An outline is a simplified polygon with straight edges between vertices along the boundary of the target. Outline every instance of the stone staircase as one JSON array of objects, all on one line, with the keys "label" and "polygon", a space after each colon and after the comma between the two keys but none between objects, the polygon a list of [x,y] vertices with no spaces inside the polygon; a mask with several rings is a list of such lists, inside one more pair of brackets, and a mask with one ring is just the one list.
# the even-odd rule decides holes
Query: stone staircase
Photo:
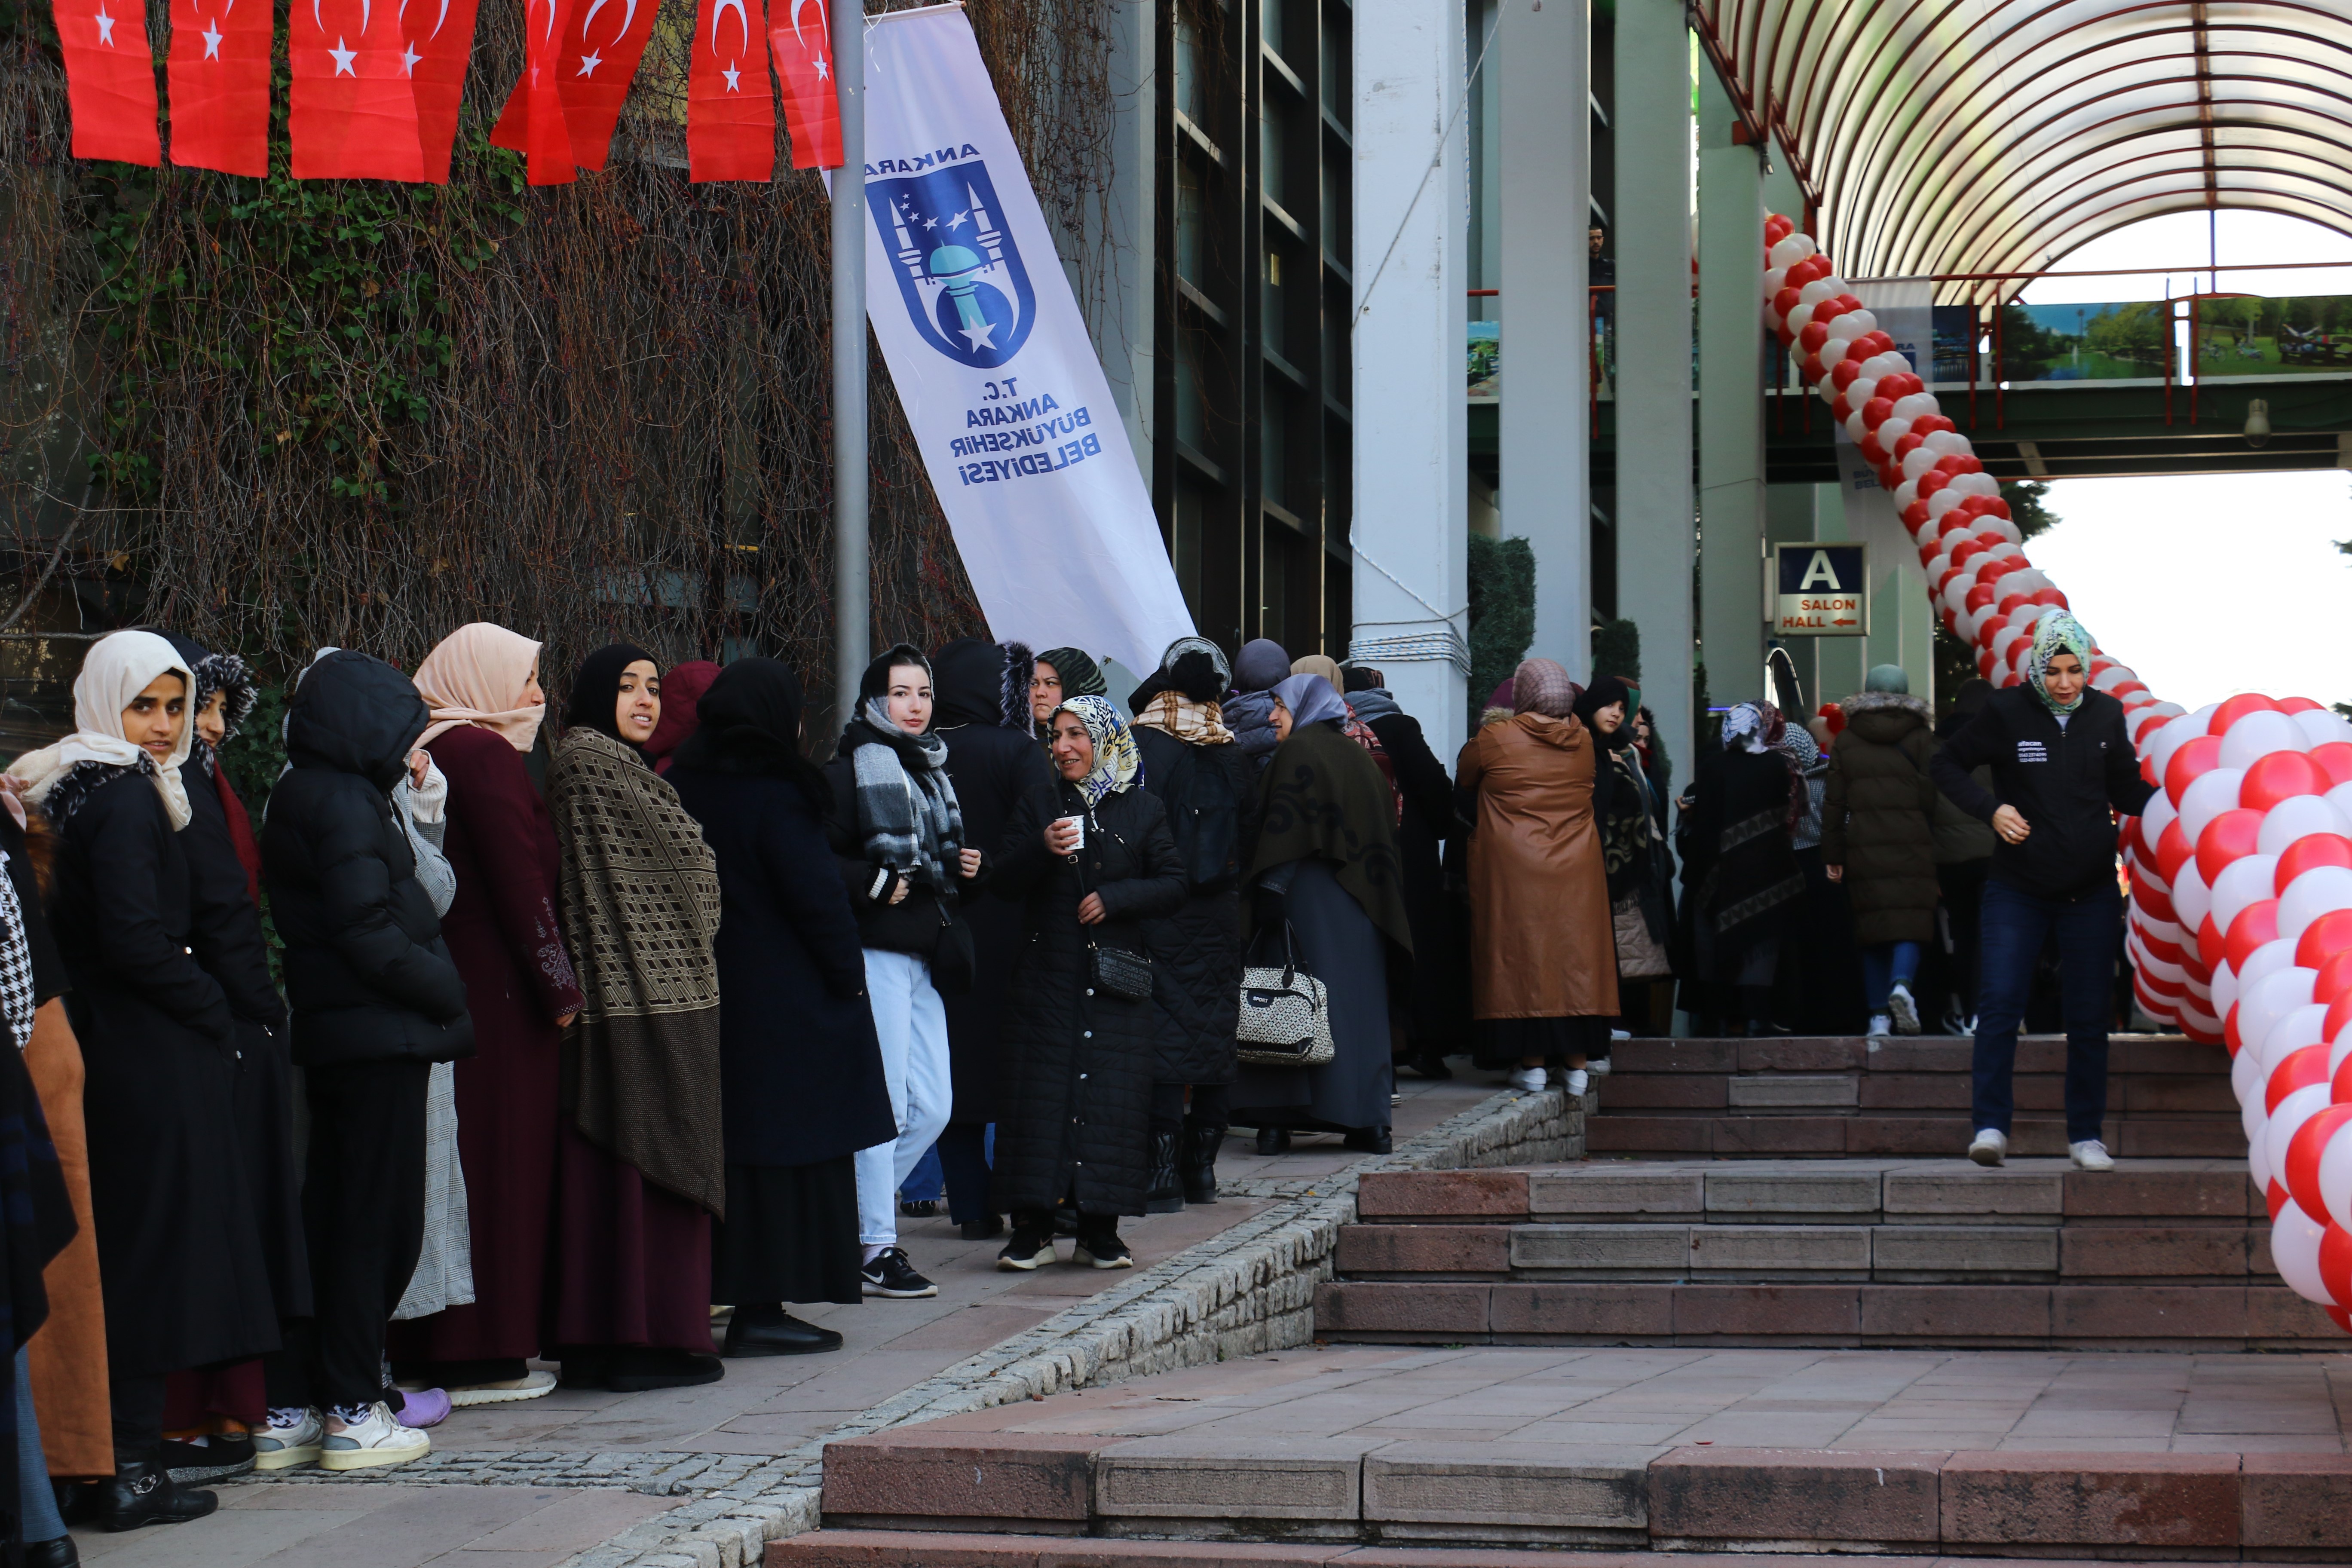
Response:
[{"label": "stone staircase", "polygon": [[[1953,1156],[1964,1152],[1970,1135],[1970,1041],[1928,1036],[1881,1039],[1791,1037],[1758,1039],[1640,1039],[1617,1044],[1611,1074],[1594,1079],[1598,1110],[1587,1119],[1587,1149],[1595,1157],[1751,1159],[1822,1159]],[[2121,1036],[2111,1044],[2108,1116],[2102,1133],[2110,1150],[2124,1158],[2236,1157],[2245,1151],[2225,1052],[2171,1036]],[[2030,1037],[2019,1042],[2011,1152],[2025,1156],[2065,1154],[2063,1100],[2065,1047],[2061,1037]]]}]

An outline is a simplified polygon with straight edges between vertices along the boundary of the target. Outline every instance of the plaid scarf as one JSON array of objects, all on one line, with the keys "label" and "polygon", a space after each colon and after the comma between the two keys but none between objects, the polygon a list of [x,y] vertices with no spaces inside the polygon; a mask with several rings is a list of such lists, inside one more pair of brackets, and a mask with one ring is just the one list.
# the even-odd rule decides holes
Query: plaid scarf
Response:
[{"label": "plaid scarf", "polygon": [[1190,744],[1222,744],[1235,742],[1236,736],[1222,723],[1222,711],[1218,702],[1197,702],[1172,689],[1162,689],[1137,714],[1133,725],[1160,729]]},{"label": "plaid scarf", "polygon": [[956,793],[945,772],[946,744],[937,734],[908,735],[891,721],[882,699],[868,699],[856,726],[867,738],[852,752],[857,818],[870,864],[908,874],[939,890],[950,887],[955,874],[948,866],[962,847],[963,825]]},{"label": "plaid scarf", "polygon": [[12,879],[7,874],[8,856],[0,850],[0,1011],[19,1051],[25,1050],[32,1037],[37,1002],[33,970],[24,916]]}]

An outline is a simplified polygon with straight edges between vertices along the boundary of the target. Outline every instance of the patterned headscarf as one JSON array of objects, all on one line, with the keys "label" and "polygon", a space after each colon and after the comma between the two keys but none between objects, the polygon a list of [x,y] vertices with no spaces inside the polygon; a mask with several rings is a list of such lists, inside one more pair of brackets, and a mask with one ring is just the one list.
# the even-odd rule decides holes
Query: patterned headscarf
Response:
[{"label": "patterned headscarf", "polygon": [[2073,702],[2063,704],[2054,700],[2046,689],[2045,675],[2050,661],[2063,652],[2074,655],[2086,672],[2089,668],[2093,644],[2088,633],[2069,611],[2053,605],[2035,622],[2032,649],[2027,665],[2026,676],[2038,699],[2053,714],[2070,714],[2079,709],[2084,694],[2078,691]]},{"label": "patterned headscarf", "polygon": [[1126,722],[1105,697],[1088,695],[1066,699],[1055,712],[1068,711],[1081,719],[1096,748],[1094,768],[1076,784],[1090,809],[1110,795],[1126,792],[1143,780],[1140,752]]},{"label": "patterned headscarf", "polygon": [[1766,713],[1770,705],[1747,701],[1736,706],[1725,716],[1722,726],[1722,742],[1727,751],[1736,746],[1751,753],[1762,753],[1767,748],[1767,732],[1769,727]]},{"label": "patterned headscarf", "polygon": [[1530,658],[1519,664],[1512,680],[1512,700],[1515,710],[1521,713],[1533,712],[1554,718],[1570,717],[1579,689],[1562,665],[1549,658]]}]

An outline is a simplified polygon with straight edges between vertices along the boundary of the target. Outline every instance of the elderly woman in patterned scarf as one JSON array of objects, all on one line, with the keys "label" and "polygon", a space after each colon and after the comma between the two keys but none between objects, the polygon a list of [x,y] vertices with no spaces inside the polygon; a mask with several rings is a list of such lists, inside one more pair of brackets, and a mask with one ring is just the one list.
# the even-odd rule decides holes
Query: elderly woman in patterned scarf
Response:
[{"label": "elderly woman in patterned scarf", "polygon": [[559,910],[584,1005],[564,1037],[564,1118],[560,1135],[553,1247],[557,1310],[552,1326],[567,1384],[627,1392],[716,1382],[724,1370],[711,1352],[708,1309],[712,1217],[724,1215],[725,1178],[719,1100],[719,997],[713,944],[720,916],[716,858],[668,781],[654,771],[643,750],[661,721],[663,667],[649,651],[622,643],[591,652],[579,668],[548,775],[549,806],[562,856]]},{"label": "elderly woman in patterned scarf", "polygon": [[1157,976],[1138,977],[1136,960],[1146,954],[1145,922],[1178,911],[1188,886],[1160,799],[1141,786],[1142,764],[1133,735],[1107,699],[1066,698],[1050,713],[1055,784],[1030,795],[1007,828],[992,885],[1002,896],[1024,900],[1031,938],[1004,1010],[1002,1041],[1004,1079],[999,1100],[995,1154],[998,1201],[1012,1214],[1013,1235],[997,1259],[1000,1269],[1032,1270],[1055,1261],[1054,1211],[1076,1210],[1074,1264],[1098,1268],[1130,1268],[1132,1257],[1117,1230],[1118,1217],[1144,1214],[1150,1159],[1149,1128],[1160,1013],[1150,994]]},{"label": "elderly woman in patterned scarf", "polygon": [[[2120,701],[2088,686],[2093,639],[2068,611],[2053,607],[2037,621],[2024,683],[1995,691],[1971,721],[1937,751],[1929,765],[1934,783],[1954,805],[1991,826],[1998,837],[1981,908],[1978,1030],[1975,1037],[1972,1159],[1986,1166],[2002,1163],[2011,1124],[2015,1040],[2040,952],[2055,937],[2068,1046],[2065,1104],[2070,1152],[2079,1169],[2112,1170],[2101,1132],[2105,1108],[2109,998],[2122,917],[2116,871],[2116,814],[2139,815],[2155,790],[2141,775]],[[1981,764],[1991,767],[1991,790],[1969,776]]]}]

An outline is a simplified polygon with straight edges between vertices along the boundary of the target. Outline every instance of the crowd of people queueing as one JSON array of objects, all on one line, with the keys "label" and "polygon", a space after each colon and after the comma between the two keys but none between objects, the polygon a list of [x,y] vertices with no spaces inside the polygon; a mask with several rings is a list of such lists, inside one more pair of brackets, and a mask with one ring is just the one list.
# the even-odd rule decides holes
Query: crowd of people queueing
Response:
[{"label": "crowd of people queueing", "polygon": [[[824,1352],[843,1340],[790,1308],[937,1293],[898,1241],[898,1189],[936,1151],[953,1222],[1010,1269],[1131,1267],[1120,1219],[1215,1200],[1217,1152],[1231,1127],[1277,1154],[1302,1131],[1386,1152],[1396,1069],[1448,1077],[1447,1056],[1581,1093],[1617,1037],[1664,1031],[1676,983],[1704,1026],[1768,1030],[1802,947],[1790,907],[1830,886],[1849,901],[1881,1030],[1920,1026],[1908,989],[1934,912],[1964,883],[1937,877],[1955,826],[1985,826],[2021,858],[2027,832],[1997,727],[2032,724],[2001,693],[1958,742],[1934,752],[1897,671],[1876,670],[1828,755],[1765,703],[1733,708],[1669,830],[1664,747],[1629,684],[1531,658],[1498,690],[1449,770],[1374,670],[1186,637],[1118,703],[1086,653],[974,639],[883,653],[823,764],[793,671],[766,658],[676,666],[618,644],[581,661],[551,745],[539,642],[483,622],[455,630],[408,675],[361,651],[325,648],[289,683],[281,772],[256,824],[220,761],[257,694],[240,659],[145,629],[97,640],[75,684],[75,732],[12,763],[0,788],[0,1005],[21,1054],[0,1085],[26,1157],[3,1163],[18,1462],[0,1500],[34,1563],[73,1562],[69,1516],[123,1530],[209,1512],[202,1482],[257,1468],[372,1468],[417,1458],[453,1406],[533,1399],[561,1385],[628,1392],[716,1381],[728,1356]],[[1320,983],[1329,1059],[1291,1066],[1237,1050],[1245,968]],[[2006,891],[1996,875],[1981,901],[2063,923],[2075,887]],[[2112,767],[2076,773],[2094,795],[2128,791]],[[2095,867],[2097,845],[2077,836],[2064,877]],[[1983,1005],[2022,1010],[2007,978]]]}]

